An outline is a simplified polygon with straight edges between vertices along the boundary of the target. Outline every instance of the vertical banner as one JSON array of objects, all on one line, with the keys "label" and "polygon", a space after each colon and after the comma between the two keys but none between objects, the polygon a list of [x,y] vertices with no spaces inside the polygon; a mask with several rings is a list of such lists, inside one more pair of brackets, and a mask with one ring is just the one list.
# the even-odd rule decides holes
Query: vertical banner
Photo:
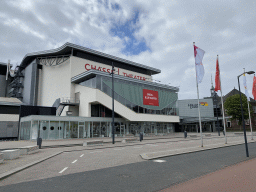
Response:
[{"label": "vertical banner", "polygon": [[159,106],[159,102],[158,91],[149,90],[147,89],[143,89],[143,105],[146,105]]}]

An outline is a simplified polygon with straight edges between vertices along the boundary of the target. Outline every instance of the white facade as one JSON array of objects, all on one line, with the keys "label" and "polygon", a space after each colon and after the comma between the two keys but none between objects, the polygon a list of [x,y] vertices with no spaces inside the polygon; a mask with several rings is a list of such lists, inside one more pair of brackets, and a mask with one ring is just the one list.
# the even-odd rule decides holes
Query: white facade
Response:
[{"label": "white facade", "polygon": [[[49,120],[44,121],[31,119],[30,123],[33,134],[29,136],[27,128],[29,122],[22,121],[22,125],[21,138],[25,139],[29,138],[31,139],[36,138],[36,128],[39,124],[45,139],[55,138],[56,133],[59,138],[72,138],[68,133],[75,135],[74,138],[79,138],[83,135],[91,136],[98,135],[111,136],[110,132],[112,128],[110,122],[112,106],[112,88],[111,77],[112,63],[114,63],[115,69],[115,89],[115,96],[114,105],[115,119],[119,119],[116,125],[120,135],[133,132],[137,134],[139,130],[143,130],[148,133],[170,133],[174,131],[174,123],[179,123],[179,116],[176,110],[176,105],[178,88],[152,82],[152,75],[160,72],[160,70],[150,67],[125,60],[71,44],[68,43],[58,49],[28,54],[24,58],[21,65],[25,68],[25,80],[24,89],[27,93],[23,93],[23,100],[38,106],[52,107],[53,106],[57,108],[57,115],[68,116],[65,121]],[[143,101],[152,98],[159,100],[156,102],[148,103]],[[144,97],[144,90],[149,94],[157,94],[151,97]],[[99,122],[90,122],[88,118],[97,118]],[[66,120],[72,117],[77,117],[78,121]],[[30,83],[29,79],[36,81]],[[107,133],[103,133],[105,129],[106,126]],[[54,129],[59,129],[57,134]],[[47,133],[44,131],[50,129]],[[63,54],[66,59],[62,58]],[[85,118],[81,122],[81,118]],[[75,131],[70,131],[75,128]]]}]

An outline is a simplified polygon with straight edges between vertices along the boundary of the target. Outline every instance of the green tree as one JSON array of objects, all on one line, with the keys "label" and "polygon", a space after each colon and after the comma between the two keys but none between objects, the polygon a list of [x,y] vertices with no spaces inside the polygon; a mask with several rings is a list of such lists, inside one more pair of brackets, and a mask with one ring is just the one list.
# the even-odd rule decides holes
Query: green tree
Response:
[{"label": "green tree", "polygon": [[[236,94],[227,98],[224,104],[224,107],[226,111],[227,115],[231,116],[231,119],[234,120],[238,120],[238,124],[241,125],[242,123],[242,115],[241,111],[240,96],[239,94]],[[248,109],[247,99],[245,95],[241,94],[243,110],[244,114],[244,118],[245,120],[249,118]],[[250,107],[250,112],[251,110],[251,105],[249,105]]]}]

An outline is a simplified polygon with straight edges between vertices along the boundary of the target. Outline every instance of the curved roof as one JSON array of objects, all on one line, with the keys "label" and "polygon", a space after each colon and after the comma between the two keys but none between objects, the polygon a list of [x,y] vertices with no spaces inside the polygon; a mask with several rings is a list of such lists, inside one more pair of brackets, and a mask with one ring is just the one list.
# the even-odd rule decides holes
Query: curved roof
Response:
[{"label": "curved roof", "polygon": [[[128,77],[127,77],[120,75],[114,75],[115,80],[116,79],[119,79],[127,81],[134,82],[141,84],[147,85],[155,87],[157,87],[170,90],[175,92],[179,92],[179,88],[177,87],[167,85],[149,81],[144,81]],[[97,75],[105,76],[107,77],[111,77],[109,74],[109,73],[96,70],[90,69],[92,70],[86,71],[71,78],[71,82],[74,83],[79,83],[91,78]]]},{"label": "curved roof", "polygon": [[66,43],[60,47],[55,49],[48,50],[36,52],[26,54],[22,61],[20,65],[21,67],[25,67],[31,63],[36,57],[53,56],[64,55],[71,54],[72,50],[78,50],[83,52],[90,53],[90,54],[102,57],[116,61],[124,63],[130,65],[138,67],[144,69],[148,70],[153,74],[157,74],[161,72],[161,71],[162,70],[151,67],[137,63],[130,61],[117,57],[107,54],[84,47],[67,42],[68,43]]}]

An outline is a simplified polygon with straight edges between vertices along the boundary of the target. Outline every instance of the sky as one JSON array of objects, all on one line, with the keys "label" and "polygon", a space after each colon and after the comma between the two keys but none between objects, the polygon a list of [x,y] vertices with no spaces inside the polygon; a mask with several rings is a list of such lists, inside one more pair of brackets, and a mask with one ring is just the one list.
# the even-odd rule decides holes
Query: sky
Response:
[{"label": "sky", "polygon": [[[57,48],[68,42],[89,48],[138,63],[160,69],[162,73],[152,76],[155,80],[168,85],[179,87],[178,99],[197,99],[197,92],[193,43],[205,52],[203,63],[205,73],[202,83],[198,84],[199,98],[210,97],[211,79],[215,87],[215,81],[216,59],[219,54],[219,60],[222,91],[223,96],[234,88],[238,89],[238,83],[237,76],[246,71],[256,71],[256,2],[252,0],[217,0],[213,1],[207,0],[108,0],[55,0],[51,1],[41,0],[0,0],[0,62],[6,62],[10,59],[12,64],[19,65],[23,58],[28,53]],[[252,97],[252,87],[253,75],[246,75],[249,96]],[[240,77],[241,91],[244,92],[243,81]]]}]

